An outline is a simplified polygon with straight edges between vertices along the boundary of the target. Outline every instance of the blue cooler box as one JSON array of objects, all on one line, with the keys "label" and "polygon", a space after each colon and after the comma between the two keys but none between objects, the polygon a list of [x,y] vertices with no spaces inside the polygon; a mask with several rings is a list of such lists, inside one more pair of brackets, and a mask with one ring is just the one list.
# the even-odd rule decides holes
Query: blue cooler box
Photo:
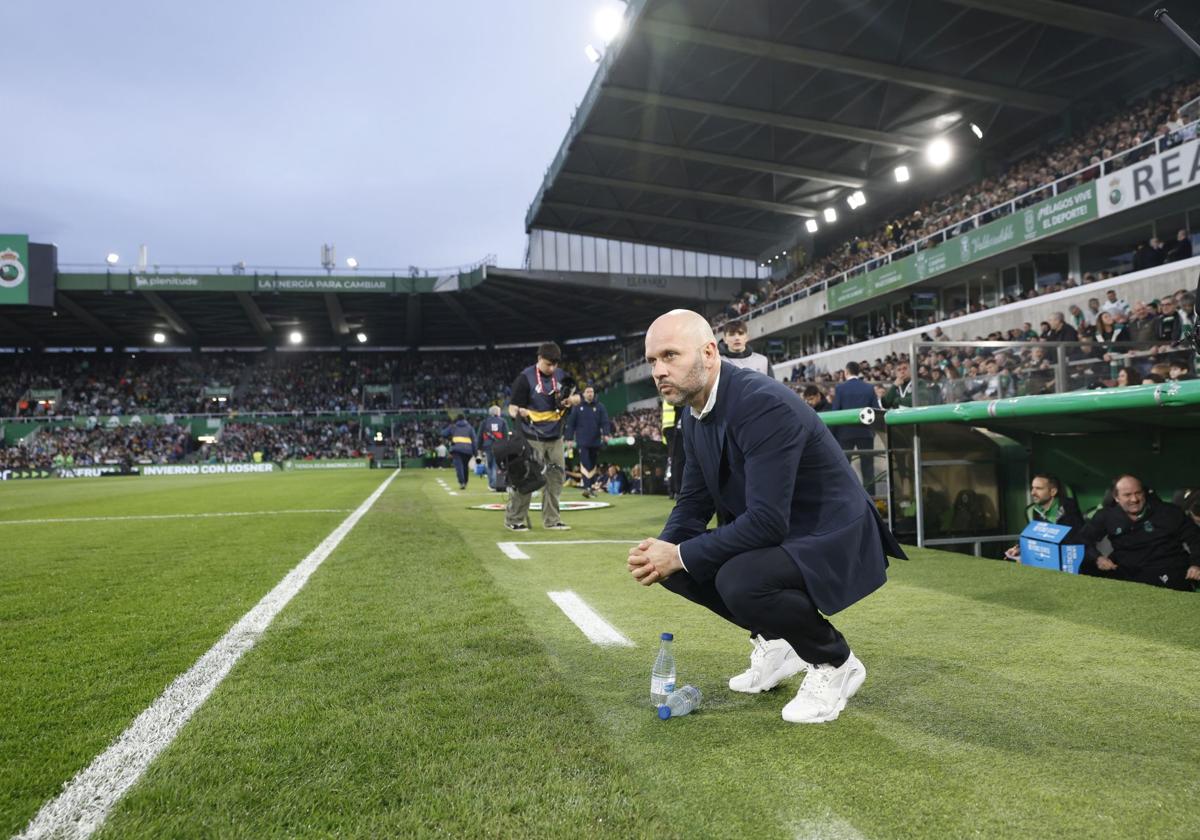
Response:
[{"label": "blue cooler box", "polygon": [[1030,523],[1022,532],[1019,539],[1020,553],[1020,562],[1025,565],[1051,569],[1077,574],[1084,555],[1084,545],[1063,544],[1071,529],[1067,526],[1040,521]]}]

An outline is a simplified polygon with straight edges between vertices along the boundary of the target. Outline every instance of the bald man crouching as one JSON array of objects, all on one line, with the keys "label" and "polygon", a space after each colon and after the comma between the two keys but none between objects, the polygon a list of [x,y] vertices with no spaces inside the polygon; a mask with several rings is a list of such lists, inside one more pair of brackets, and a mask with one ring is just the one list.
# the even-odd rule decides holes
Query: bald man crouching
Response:
[{"label": "bald man crouching", "polygon": [[[712,330],[702,316],[688,310],[674,310],[655,320],[645,338],[645,354],[661,398],[684,411],[682,430],[687,462],[675,507],[658,539],[646,539],[629,552],[629,570],[642,585],[658,583],[750,632],[753,647],[749,670],[730,679],[732,691],[760,693],[808,668],[796,697],[783,708],[782,716],[788,722],[817,723],[835,720],[865,679],[866,671],[839,631],[821,614],[832,615],[870,594],[886,581],[887,556],[905,558],[827,427],[800,396],[777,380],[721,362]],[[719,527],[705,530],[715,512]]]}]

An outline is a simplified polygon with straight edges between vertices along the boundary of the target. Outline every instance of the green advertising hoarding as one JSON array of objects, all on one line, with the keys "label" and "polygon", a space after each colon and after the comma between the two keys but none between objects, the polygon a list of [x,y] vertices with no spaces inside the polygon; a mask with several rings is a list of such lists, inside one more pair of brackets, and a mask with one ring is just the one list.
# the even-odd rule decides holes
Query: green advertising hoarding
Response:
[{"label": "green advertising hoarding", "polygon": [[27,235],[7,234],[0,234],[0,305],[25,305],[29,304],[28,241]]},{"label": "green advertising hoarding", "polygon": [[893,262],[883,267],[847,280],[827,290],[827,310],[831,311],[908,286],[1025,244],[1063,231],[1098,218],[1098,207],[1095,183],[1088,183],[1063,192],[1057,196],[963,234],[952,240]]}]

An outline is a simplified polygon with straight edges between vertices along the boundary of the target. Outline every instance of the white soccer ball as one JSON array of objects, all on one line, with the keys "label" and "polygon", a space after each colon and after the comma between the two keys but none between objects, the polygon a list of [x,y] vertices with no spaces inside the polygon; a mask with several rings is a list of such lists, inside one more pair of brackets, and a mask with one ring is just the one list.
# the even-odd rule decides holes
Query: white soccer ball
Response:
[{"label": "white soccer ball", "polygon": [[869,407],[864,407],[859,414],[859,420],[861,424],[869,426],[873,424],[875,420],[875,412],[873,408]]}]

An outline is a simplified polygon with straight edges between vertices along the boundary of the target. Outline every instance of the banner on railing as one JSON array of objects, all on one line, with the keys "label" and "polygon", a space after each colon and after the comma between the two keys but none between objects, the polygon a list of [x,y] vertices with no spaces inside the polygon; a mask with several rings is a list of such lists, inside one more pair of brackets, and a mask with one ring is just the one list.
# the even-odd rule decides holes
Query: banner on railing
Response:
[{"label": "banner on railing", "polygon": [[1200,140],[1193,140],[1154,155],[1103,177],[1099,183],[1099,212],[1102,216],[1122,211],[1146,202],[1189,188],[1200,183]]},{"label": "banner on railing", "polygon": [[1054,197],[964,233],[946,242],[845,281],[827,290],[827,307],[830,311],[917,283],[940,274],[995,255],[1029,242],[1049,236],[1098,218],[1096,184],[1091,182],[1062,192]]}]

